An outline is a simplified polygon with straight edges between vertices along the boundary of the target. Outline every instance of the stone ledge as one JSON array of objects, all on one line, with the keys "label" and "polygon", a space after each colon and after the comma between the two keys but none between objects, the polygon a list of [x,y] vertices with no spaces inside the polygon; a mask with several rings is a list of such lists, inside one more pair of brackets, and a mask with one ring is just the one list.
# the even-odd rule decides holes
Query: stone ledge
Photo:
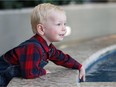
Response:
[{"label": "stone ledge", "polygon": [[[32,86],[30,87],[115,87],[116,83],[116,82],[85,82],[80,84],[79,82],[77,86],[77,75],[78,75],[77,71],[64,68],[57,66],[52,63],[51,63],[49,64],[44,68],[51,70],[50,71],[53,73],[49,74],[48,74],[39,78],[35,79],[27,80],[18,78],[14,78],[9,84],[8,87],[28,87]],[[61,45],[65,45],[62,49],[61,47],[63,46],[59,46],[57,47],[66,53],[70,54],[71,56],[77,60],[82,63],[83,62],[90,56],[94,53],[100,50],[101,49],[105,48],[112,45],[116,44],[116,35],[108,35],[110,36],[106,36],[92,39],[93,40],[89,40],[85,42],[84,41],[80,43],[76,43],[72,45],[68,45],[68,42],[67,44],[63,44]]]}]

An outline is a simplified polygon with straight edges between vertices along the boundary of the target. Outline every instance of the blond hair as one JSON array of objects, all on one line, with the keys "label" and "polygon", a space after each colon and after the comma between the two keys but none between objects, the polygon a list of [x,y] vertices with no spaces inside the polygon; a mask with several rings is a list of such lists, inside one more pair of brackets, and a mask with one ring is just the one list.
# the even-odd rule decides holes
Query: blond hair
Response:
[{"label": "blond hair", "polygon": [[40,4],[36,6],[35,7],[33,10],[32,14],[31,15],[31,24],[33,32],[34,33],[38,32],[37,31],[36,26],[37,28],[37,24],[40,24],[46,21],[47,19],[47,17],[51,11],[51,10],[64,12],[64,10],[58,6],[48,3],[42,3],[44,4]]}]

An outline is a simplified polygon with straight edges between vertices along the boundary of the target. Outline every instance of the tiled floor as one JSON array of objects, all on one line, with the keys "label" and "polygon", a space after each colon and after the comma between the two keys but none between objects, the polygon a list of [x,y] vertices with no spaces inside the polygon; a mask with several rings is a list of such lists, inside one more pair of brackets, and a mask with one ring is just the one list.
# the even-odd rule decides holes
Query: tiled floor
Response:
[{"label": "tiled floor", "polygon": [[[57,66],[50,62],[50,64],[48,64],[45,68],[51,71],[53,73],[49,74],[48,74],[39,78],[35,79],[28,79],[30,80],[15,78],[9,83],[8,87],[116,87],[116,82],[86,82],[79,84],[81,83],[76,84],[78,75],[77,71],[68,69],[58,66]],[[90,40],[80,42],[76,41],[71,43],[66,44],[68,43],[63,44],[65,43],[61,44],[63,45],[58,46],[56,46],[64,52],[69,54],[74,58],[80,62],[82,63],[83,62],[90,56],[94,53],[102,49],[112,45],[116,44],[116,35],[109,35],[111,36],[106,36],[92,39]]]}]

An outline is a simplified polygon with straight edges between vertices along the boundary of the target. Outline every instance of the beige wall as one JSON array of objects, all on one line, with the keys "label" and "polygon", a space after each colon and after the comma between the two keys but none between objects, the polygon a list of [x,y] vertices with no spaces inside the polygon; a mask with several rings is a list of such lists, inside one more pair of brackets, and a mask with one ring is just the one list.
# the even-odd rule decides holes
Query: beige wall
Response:
[{"label": "beige wall", "polygon": [[[96,4],[92,5],[86,4],[82,4],[84,5],[76,5],[66,6],[62,7],[66,10],[67,14],[67,18],[68,18],[67,24],[72,28],[72,32],[70,36],[68,36],[63,40],[65,41],[80,40],[94,37],[107,35],[110,34],[116,34],[116,4]],[[16,46],[23,41],[31,37],[33,34],[31,30],[30,19],[30,11],[31,13],[32,9],[21,9],[19,10],[12,10],[0,11],[0,55],[1,55],[8,50]]]}]

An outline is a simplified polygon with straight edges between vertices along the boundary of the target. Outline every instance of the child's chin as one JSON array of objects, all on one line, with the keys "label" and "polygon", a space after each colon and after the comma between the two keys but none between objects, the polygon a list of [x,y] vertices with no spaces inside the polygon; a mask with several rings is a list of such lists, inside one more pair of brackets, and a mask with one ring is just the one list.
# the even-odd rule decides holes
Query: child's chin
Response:
[{"label": "child's chin", "polygon": [[64,39],[59,39],[57,40],[53,41],[55,42],[59,42],[63,40]]},{"label": "child's chin", "polygon": [[61,39],[57,41],[62,41],[64,39]]}]

